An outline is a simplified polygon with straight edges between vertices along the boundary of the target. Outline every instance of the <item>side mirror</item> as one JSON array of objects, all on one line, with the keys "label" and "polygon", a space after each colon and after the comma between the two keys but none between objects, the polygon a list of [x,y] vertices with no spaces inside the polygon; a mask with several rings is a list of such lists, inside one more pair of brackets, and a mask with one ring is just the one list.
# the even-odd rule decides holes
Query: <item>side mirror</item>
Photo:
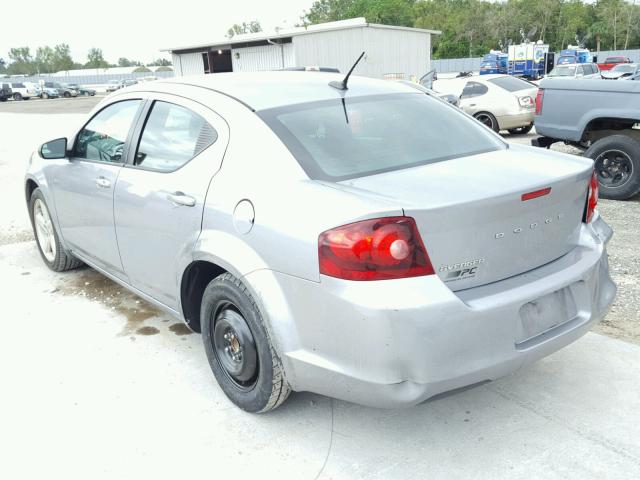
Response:
[{"label": "side mirror", "polygon": [[67,153],[67,138],[60,138],[47,142],[42,145],[40,149],[40,156],[45,159],[62,159],[66,157]]}]

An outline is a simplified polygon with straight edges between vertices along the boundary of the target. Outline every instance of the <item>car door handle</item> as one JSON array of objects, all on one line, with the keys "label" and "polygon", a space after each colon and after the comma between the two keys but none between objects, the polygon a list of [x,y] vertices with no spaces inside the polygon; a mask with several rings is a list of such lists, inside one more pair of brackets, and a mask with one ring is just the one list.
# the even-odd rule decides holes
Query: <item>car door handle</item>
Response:
[{"label": "car door handle", "polygon": [[174,192],[176,193],[171,193],[167,195],[167,199],[172,203],[178,206],[186,206],[191,207],[195,206],[196,202],[195,198],[184,194],[183,192]]},{"label": "car door handle", "polygon": [[97,187],[102,188],[110,188],[111,186],[111,182],[107,179],[103,177],[98,177],[95,181]]}]

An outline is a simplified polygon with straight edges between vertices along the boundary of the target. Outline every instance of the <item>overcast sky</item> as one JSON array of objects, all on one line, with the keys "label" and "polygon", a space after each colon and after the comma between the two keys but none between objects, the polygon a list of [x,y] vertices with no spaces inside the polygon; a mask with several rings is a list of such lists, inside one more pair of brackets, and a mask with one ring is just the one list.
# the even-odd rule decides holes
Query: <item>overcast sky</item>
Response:
[{"label": "overcast sky", "polygon": [[[85,64],[87,51],[93,47],[101,48],[107,61],[115,64],[120,56],[148,63],[159,56],[170,57],[158,51],[162,48],[215,40],[223,38],[231,24],[259,20],[264,30],[271,30],[277,26],[288,27],[297,23],[303,11],[311,6],[314,0],[278,0],[269,2],[262,0],[219,0],[215,1],[189,0],[152,1],[114,0],[91,1],[83,0],[65,0],[61,2],[37,0],[30,0],[21,4],[13,2],[12,13],[3,12],[0,21],[0,57],[9,62],[8,52],[11,47],[29,46],[33,55],[38,46],[69,43],[75,61]],[[2,2],[3,10],[11,3]]]}]

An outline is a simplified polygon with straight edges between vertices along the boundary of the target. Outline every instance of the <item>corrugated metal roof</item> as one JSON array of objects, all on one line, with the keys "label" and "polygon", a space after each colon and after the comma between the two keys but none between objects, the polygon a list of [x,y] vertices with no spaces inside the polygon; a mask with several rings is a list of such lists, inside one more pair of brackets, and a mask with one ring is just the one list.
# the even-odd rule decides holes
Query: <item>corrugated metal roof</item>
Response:
[{"label": "corrugated metal roof", "polygon": [[231,38],[220,39],[209,42],[198,43],[173,47],[163,48],[159,51],[176,52],[201,48],[211,48],[215,49],[224,47],[228,48],[236,44],[255,42],[285,38],[314,33],[362,27],[368,27],[412,31],[433,34],[441,34],[441,31],[377,24],[367,23],[366,19],[361,17],[351,19],[312,25],[306,27],[297,27],[289,29],[284,29],[272,32],[260,32],[248,34],[236,35]]}]

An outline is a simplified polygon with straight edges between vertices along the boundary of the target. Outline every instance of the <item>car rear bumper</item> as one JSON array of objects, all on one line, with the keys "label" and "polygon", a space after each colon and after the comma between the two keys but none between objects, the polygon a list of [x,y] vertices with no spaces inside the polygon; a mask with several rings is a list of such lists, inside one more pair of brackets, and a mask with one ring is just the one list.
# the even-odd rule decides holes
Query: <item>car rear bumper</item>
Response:
[{"label": "car rear bumper", "polygon": [[[282,358],[287,379],[294,390],[314,392],[345,400],[376,407],[410,406],[443,392],[498,378],[554,352],[579,338],[604,316],[616,293],[616,287],[610,277],[605,245],[612,233],[607,224],[598,216],[590,225],[583,225],[580,244],[567,255],[537,269],[499,282],[454,293],[435,276],[373,282],[348,282],[323,276],[320,283],[266,270],[253,271],[244,278],[270,322],[271,335]],[[540,332],[533,331],[524,311],[538,308],[557,296],[567,299],[566,315]]]},{"label": "car rear bumper", "polygon": [[505,130],[527,126],[532,124],[534,120],[534,111],[532,110],[530,111],[525,111],[508,115],[498,116],[497,120],[501,130]]}]

